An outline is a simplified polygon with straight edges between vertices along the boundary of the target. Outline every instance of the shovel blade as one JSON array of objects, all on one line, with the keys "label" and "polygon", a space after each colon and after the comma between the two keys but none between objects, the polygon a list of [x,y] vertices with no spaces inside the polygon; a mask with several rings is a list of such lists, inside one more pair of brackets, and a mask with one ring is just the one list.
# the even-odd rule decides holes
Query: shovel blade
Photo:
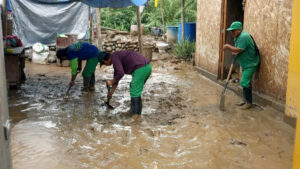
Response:
[{"label": "shovel blade", "polygon": [[114,109],[113,105],[112,107],[107,101],[105,104],[108,108],[109,109]]},{"label": "shovel blade", "polygon": [[108,103],[110,102],[106,102],[102,104],[102,106],[106,106],[107,108],[112,110],[113,109],[115,108]]},{"label": "shovel blade", "polygon": [[225,109],[225,95],[222,93],[220,97],[219,105],[219,109],[222,111],[226,110]]}]

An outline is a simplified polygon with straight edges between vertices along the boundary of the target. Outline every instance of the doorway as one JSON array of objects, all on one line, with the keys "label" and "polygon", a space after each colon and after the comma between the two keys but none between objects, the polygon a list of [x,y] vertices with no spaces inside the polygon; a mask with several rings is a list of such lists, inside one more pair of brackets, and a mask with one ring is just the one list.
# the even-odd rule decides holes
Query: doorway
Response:
[{"label": "doorway", "polygon": [[[231,53],[229,50],[223,51],[223,45],[225,44],[229,44],[234,45],[234,40],[230,33],[225,30],[229,27],[230,27],[231,23],[235,21],[239,21],[243,23],[244,19],[244,9],[245,1],[247,0],[222,0],[221,17],[221,24],[220,29],[221,27],[220,40],[219,57],[218,78],[218,79],[222,80],[226,78],[229,71],[230,65],[232,60]],[[239,73],[239,65],[236,63],[233,70],[233,73]]]}]

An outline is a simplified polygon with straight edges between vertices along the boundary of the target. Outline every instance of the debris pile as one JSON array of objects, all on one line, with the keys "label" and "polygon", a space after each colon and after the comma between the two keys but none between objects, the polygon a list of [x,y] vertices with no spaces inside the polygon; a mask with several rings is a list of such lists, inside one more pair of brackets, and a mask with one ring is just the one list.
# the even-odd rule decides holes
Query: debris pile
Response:
[{"label": "debris pile", "polygon": [[[127,39],[129,40],[123,41],[119,39],[118,40],[114,39],[112,40],[108,40],[104,41],[103,48],[104,46],[104,51],[112,53],[111,52],[119,51],[124,50],[140,51],[139,50],[139,46],[138,41]],[[151,42],[147,42],[143,43],[143,46],[149,46],[153,47],[153,51],[154,50],[156,46],[155,43]]]}]

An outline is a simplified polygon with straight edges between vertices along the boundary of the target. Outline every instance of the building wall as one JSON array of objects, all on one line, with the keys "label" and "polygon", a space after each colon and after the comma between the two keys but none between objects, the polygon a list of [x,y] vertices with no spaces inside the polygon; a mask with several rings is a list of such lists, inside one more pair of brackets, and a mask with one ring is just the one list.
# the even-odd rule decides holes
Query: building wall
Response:
[{"label": "building wall", "polygon": [[[290,117],[299,117],[300,113],[300,59],[300,1],[294,1],[293,11],[292,28],[291,39],[289,64],[288,81],[287,89],[286,104],[286,114]],[[295,139],[298,140],[296,144],[298,149],[297,158],[299,160],[294,160],[295,164],[297,163],[297,168],[300,168],[300,140],[299,142],[300,134],[300,121],[298,121],[297,128],[297,135],[295,136],[299,139]],[[296,153],[295,156],[296,158]]]},{"label": "building wall", "polygon": [[[293,0],[268,0],[264,1],[258,0],[247,0],[244,15],[244,29],[251,34],[252,34],[261,52],[261,64],[258,77],[254,85],[254,90],[272,97],[277,100],[285,101],[287,85],[287,75],[288,71],[290,36],[291,28],[292,6]],[[212,0],[208,1],[202,0],[198,0],[197,23],[196,60],[196,65],[212,73],[217,75],[218,69],[220,30],[221,12],[221,6],[222,0]]]},{"label": "building wall", "polygon": [[246,4],[244,22],[244,29],[250,33],[254,37],[257,44],[260,50],[261,54],[261,64],[258,79],[255,85],[255,90],[264,94],[266,94],[278,100],[285,100],[287,85],[287,80],[289,57],[290,37],[291,27],[291,23],[293,0],[269,0],[265,1],[257,0],[247,0]]},{"label": "building wall", "polygon": [[[289,72],[288,79],[287,100],[287,111],[286,113],[291,116],[300,116],[300,88],[299,90],[300,82],[300,47],[299,49],[300,43],[300,2],[299,0],[295,0],[294,2],[293,11],[293,20],[292,27],[291,42],[290,59]],[[298,119],[297,121],[297,125],[295,139],[294,153],[294,157],[293,168],[295,169],[299,169],[300,167],[300,122]]]},{"label": "building wall", "polygon": [[197,0],[198,7],[197,8],[197,23],[196,54],[195,61],[196,65],[214,74],[217,74],[218,70],[219,49],[220,29],[221,11],[220,13],[221,8],[221,4],[222,0]]}]

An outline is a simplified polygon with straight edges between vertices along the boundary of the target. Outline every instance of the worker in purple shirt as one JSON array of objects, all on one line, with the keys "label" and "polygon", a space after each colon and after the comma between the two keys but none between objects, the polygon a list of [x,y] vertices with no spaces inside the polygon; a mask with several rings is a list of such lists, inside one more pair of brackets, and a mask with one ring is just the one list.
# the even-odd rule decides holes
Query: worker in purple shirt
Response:
[{"label": "worker in purple shirt", "polygon": [[150,75],[152,70],[152,66],[150,65],[149,60],[139,53],[132,51],[123,50],[125,51],[118,51],[111,54],[106,55],[102,54],[102,59],[100,62],[101,65],[113,65],[114,71],[114,78],[106,82],[108,86],[112,87],[110,91],[109,91],[107,95],[107,99],[111,98],[121,79],[126,73],[132,75],[132,80],[130,84],[131,107],[131,112],[134,115],[141,115],[142,108],[142,104],[141,95],[145,84]]}]

